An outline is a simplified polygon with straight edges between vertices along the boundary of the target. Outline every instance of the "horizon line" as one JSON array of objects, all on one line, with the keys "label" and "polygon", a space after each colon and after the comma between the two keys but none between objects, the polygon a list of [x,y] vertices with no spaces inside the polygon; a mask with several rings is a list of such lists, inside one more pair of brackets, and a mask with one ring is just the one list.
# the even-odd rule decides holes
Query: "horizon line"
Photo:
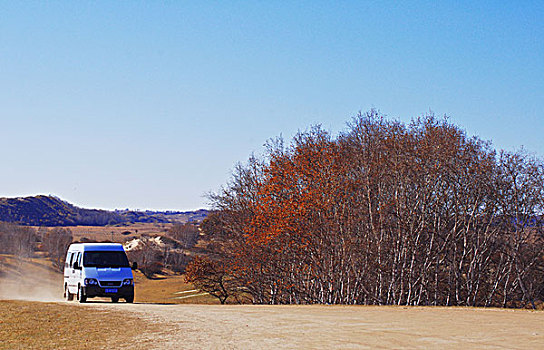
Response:
[{"label": "horizon line", "polygon": [[160,212],[193,212],[203,210],[211,211],[210,207],[204,207],[189,209],[176,209],[170,208],[166,209],[160,208],[144,208],[146,209],[137,208],[123,207],[109,208],[83,205],[74,201],[68,200],[61,197],[57,195],[51,193],[47,194],[41,193],[36,194],[31,194],[15,196],[0,196],[0,199],[8,199],[29,198],[41,196],[49,197],[53,197],[70,204],[83,209],[95,210],[116,211],[120,211],[125,210],[139,212],[151,211]]}]

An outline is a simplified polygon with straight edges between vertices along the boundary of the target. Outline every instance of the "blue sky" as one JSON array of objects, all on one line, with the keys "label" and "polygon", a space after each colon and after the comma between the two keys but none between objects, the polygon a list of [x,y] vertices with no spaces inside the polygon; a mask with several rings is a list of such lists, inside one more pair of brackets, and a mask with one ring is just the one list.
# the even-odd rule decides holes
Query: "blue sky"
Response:
[{"label": "blue sky", "polygon": [[245,161],[252,152],[260,153],[266,140],[281,134],[286,138],[317,123],[336,133],[345,129],[345,124],[358,112],[375,108],[390,117],[406,121],[432,110],[436,115],[447,115],[470,134],[492,141],[495,148],[513,150],[522,147],[544,157],[544,1],[371,2],[355,1],[267,1],[251,2],[119,1],[67,2],[58,1],[0,2],[0,155],[3,165],[0,172],[0,196],[53,194],[81,206],[101,208],[177,209],[188,210],[207,206],[204,194],[226,183],[236,162]]}]

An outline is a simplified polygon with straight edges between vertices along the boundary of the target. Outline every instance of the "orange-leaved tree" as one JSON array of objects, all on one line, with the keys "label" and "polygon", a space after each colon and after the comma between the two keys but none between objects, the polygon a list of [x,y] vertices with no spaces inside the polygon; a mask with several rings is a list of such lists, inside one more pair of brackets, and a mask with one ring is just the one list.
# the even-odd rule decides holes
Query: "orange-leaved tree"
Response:
[{"label": "orange-leaved tree", "polygon": [[335,138],[318,126],[298,134],[287,147],[281,139],[269,144],[262,160],[252,156],[246,165],[238,165],[230,182],[219,192],[211,196],[216,212],[202,226],[207,238],[213,241],[210,254],[241,293],[249,295],[253,303],[312,303],[498,306],[534,306],[543,299],[543,254],[544,167],[541,161],[522,152],[497,154],[490,144],[475,137],[468,137],[463,130],[443,119],[430,116],[415,119],[409,124],[388,120],[374,111],[355,117],[345,131]]}]

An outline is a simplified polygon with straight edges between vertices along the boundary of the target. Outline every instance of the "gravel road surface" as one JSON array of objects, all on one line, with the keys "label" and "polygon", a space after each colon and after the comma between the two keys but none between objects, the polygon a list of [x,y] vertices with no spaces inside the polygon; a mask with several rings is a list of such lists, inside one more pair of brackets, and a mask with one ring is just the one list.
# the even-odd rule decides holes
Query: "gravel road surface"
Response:
[{"label": "gravel road surface", "polygon": [[155,349],[269,349],[273,348],[298,349],[392,349],[407,348],[466,349],[470,348],[489,349],[533,349],[544,348],[544,312],[524,310],[431,307],[357,306],[309,306],[183,305],[130,304],[88,303],[85,307],[122,310],[163,326],[164,331],[157,334],[143,334],[142,338],[152,338]]}]

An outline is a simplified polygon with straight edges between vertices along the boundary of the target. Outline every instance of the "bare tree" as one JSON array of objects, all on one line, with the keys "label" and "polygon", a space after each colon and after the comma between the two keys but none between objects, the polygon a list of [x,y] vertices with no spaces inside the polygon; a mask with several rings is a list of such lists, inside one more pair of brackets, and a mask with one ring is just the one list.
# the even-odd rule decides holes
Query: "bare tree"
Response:
[{"label": "bare tree", "polygon": [[146,277],[151,278],[156,274],[161,272],[164,266],[163,263],[164,260],[162,251],[155,245],[146,240],[142,240],[136,249],[128,251],[127,254],[129,259],[138,263],[138,268]]},{"label": "bare tree", "polygon": [[225,268],[221,262],[213,261],[206,258],[196,257],[188,267],[185,276],[186,282],[194,284],[196,288],[218,298],[221,304],[225,304],[228,298],[237,294],[237,286],[231,283],[231,278],[227,273]]},{"label": "bare tree", "polygon": [[[247,164],[237,166],[229,183],[211,198],[216,210],[202,225],[214,266],[220,266],[221,275],[237,286],[237,290],[251,296],[253,303],[316,303],[492,306],[516,307],[536,306],[544,293],[543,229],[544,167],[541,161],[522,152],[498,154],[488,143],[477,138],[469,138],[463,130],[443,119],[432,116],[415,119],[409,125],[387,120],[374,111],[355,117],[345,132],[335,139],[319,126],[298,134],[286,148],[282,139],[270,142],[264,159],[251,157]],[[211,283],[207,265],[202,260],[187,269],[193,272],[192,283]]]},{"label": "bare tree", "polygon": [[182,247],[186,249],[190,249],[197,243],[199,235],[198,227],[194,224],[190,223],[180,224],[179,223],[173,225],[167,232],[168,235],[176,240],[181,243]]},{"label": "bare tree", "polygon": [[72,233],[70,229],[66,228],[59,227],[55,227],[48,231],[44,238],[43,245],[44,250],[48,252],[49,256],[52,260],[54,265],[58,270],[62,270],[63,268],[67,250],[73,239]]},{"label": "bare tree", "polygon": [[33,228],[25,226],[20,226],[9,223],[0,223],[0,252],[12,254],[19,258],[27,258],[31,257],[36,249],[37,237],[36,232]]}]

